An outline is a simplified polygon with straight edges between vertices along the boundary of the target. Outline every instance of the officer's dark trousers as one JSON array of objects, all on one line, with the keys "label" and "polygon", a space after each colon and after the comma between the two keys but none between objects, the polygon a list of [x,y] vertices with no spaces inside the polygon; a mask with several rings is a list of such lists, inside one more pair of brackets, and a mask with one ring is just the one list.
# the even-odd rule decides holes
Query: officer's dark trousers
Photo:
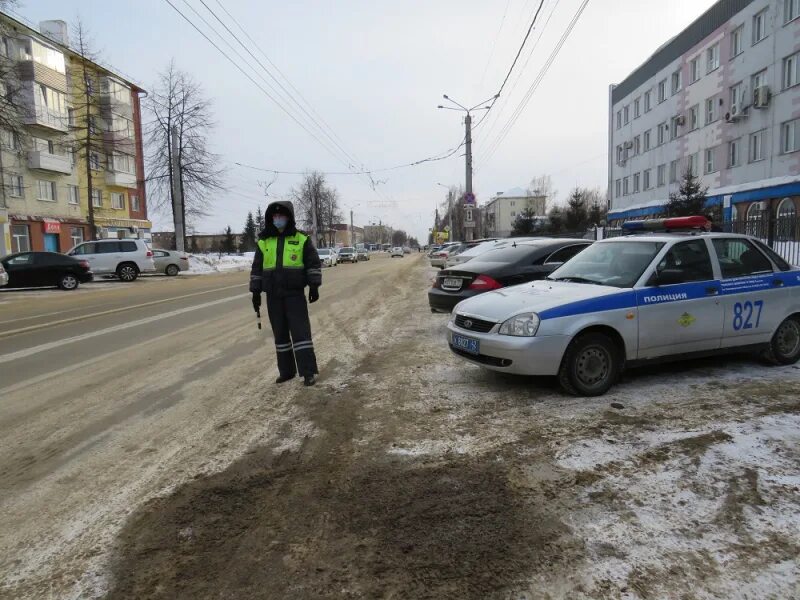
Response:
[{"label": "officer's dark trousers", "polygon": [[300,294],[284,296],[277,294],[267,294],[267,307],[276,347],[278,368],[281,377],[291,377],[298,373],[301,376],[314,375],[318,373],[317,363],[312,340],[308,309],[305,296]]}]

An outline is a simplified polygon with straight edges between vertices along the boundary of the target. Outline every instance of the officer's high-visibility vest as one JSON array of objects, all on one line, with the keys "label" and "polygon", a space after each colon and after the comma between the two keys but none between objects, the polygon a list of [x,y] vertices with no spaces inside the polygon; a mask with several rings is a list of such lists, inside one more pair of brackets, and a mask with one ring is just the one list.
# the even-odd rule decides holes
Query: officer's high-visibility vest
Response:
[{"label": "officer's high-visibility vest", "polygon": [[[289,269],[304,269],[303,250],[308,236],[298,232],[293,235],[284,237],[283,244],[282,268]],[[262,267],[264,271],[272,271],[276,269],[277,263],[278,237],[271,237],[266,239],[259,239],[257,243],[263,257]]]}]

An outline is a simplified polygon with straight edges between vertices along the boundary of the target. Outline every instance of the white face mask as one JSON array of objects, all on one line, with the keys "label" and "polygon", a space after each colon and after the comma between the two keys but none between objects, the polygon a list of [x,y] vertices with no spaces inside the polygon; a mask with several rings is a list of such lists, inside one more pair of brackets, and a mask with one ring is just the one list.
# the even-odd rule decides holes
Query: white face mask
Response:
[{"label": "white face mask", "polygon": [[288,224],[288,217],[285,216],[275,215],[272,220],[274,226],[279,230],[285,229]]}]

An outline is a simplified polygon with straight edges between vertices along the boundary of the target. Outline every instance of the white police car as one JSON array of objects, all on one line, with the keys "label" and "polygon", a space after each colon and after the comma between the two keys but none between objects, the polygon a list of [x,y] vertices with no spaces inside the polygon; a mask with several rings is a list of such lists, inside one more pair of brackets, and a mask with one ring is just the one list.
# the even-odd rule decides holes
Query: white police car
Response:
[{"label": "white police car", "polygon": [[762,242],[749,236],[720,233],[690,232],[676,233],[676,229],[707,228],[711,224],[702,216],[625,223],[629,231],[662,229],[668,232],[626,236],[599,241],[554,271],[546,280],[502,289],[468,299],[455,306],[448,325],[448,339],[452,352],[491,370],[526,375],[557,375],[562,386],[570,393],[589,396],[601,395],[609,389],[625,367],[656,360],[673,360],[733,351],[756,350],[772,363],[791,364],[800,359],[800,269],[794,268]]}]

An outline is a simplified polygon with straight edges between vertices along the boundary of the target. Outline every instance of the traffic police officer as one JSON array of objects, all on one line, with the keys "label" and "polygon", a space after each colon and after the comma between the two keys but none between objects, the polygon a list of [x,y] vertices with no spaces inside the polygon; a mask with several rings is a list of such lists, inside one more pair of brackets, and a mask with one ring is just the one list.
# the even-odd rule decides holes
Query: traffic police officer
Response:
[{"label": "traffic police officer", "polygon": [[250,284],[253,306],[256,311],[260,310],[262,292],[266,293],[268,314],[275,341],[279,374],[276,384],[292,380],[298,372],[303,377],[305,386],[313,386],[318,371],[311,333],[309,316],[305,296],[305,286],[309,287],[308,302],[313,303],[319,299],[319,288],[322,282],[321,262],[317,251],[309,237],[297,230],[293,204],[288,201],[278,201],[269,205],[265,214],[265,229],[260,232],[251,271]]}]

